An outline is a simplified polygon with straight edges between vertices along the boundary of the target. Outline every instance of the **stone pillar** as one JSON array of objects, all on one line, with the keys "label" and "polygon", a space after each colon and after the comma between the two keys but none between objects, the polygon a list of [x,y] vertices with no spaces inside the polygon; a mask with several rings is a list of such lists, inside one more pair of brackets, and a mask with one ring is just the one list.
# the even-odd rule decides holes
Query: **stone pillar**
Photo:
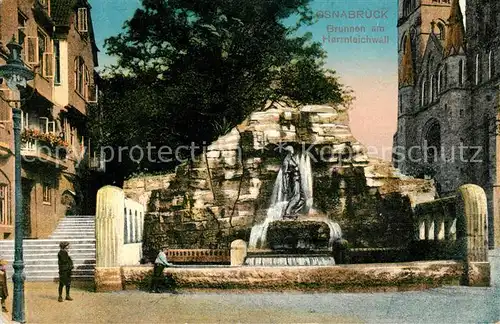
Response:
[{"label": "stone pillar", "polygon": [[120,270],[121,250],[124,243],[124,212],[125,198],[123,190],[117,187],[110,186],[106,186],[98,190],[97,194],[96,217],[95,223],[96,233],[96,262],[95,279],[96,291],[111,291],[122,290],[122,283]]},{"label": "stone pillar", "polygon": [[464,274],[462,280],[462,284],[470,286],[490,286],[490,265],[488,261],[488,219],[486,194],[482,188],[476,185],[470,184],[459,187],[457,194],[457,240],[460,246],[464,263]]},{"label": "stone pillar", "polygon": [[231,258],[231,266],[242,266],[244,263],[247,253],[247,246],[246,242],[240,239],[232,242],[231,245],[230,260]]}]

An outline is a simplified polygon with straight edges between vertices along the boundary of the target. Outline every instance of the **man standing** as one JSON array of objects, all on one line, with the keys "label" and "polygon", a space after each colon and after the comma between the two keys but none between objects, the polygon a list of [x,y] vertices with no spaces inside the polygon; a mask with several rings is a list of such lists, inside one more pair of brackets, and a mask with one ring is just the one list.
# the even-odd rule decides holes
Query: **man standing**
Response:
[{"label": "man standing", "polygon": [[155,261],[154,266],[152,282],[151,288],[151,292],[156,293],[160,293],[160,290],[158,288],[159,284],[164,280],[163,271],[165,267],[172,266],[170,265],[172,264],[168,263],[166,255],[164,249],[160,250]]},{"label": "man standing", "polygon": [[66,300],[70,301],[73,300],[70,296],[70,290],[71,278],[73,266],[73,262],[71,258],[68,253],[69,242],[60,242],[60,250],[58,254],[59,278],[59,287],[58,291],[59,295],[58,301],[63,303],[62,293],[64,285],[66,288]]},{"label": "man standing", "polygon": [[0,295],[2,310],[2,312],[7,312],[6,303],[6,298],[8,297],[7,280],[7,274],[6,269],[7,261],[1,257],[0,258]]}]

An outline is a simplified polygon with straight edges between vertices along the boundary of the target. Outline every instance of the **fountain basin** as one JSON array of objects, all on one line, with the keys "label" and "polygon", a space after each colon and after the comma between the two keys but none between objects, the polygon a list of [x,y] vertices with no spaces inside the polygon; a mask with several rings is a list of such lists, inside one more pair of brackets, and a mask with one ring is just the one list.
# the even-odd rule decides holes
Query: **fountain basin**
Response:
[{"label": "fountain basin", "polygon": [[267,239],[268,247],[275,251],[300,251],[304,252],[316,250],[329,250],[330,232],[330,228],[325,222],[308,220],[304,221],[294,220],[279,220],[270,223],[267,232]]}]

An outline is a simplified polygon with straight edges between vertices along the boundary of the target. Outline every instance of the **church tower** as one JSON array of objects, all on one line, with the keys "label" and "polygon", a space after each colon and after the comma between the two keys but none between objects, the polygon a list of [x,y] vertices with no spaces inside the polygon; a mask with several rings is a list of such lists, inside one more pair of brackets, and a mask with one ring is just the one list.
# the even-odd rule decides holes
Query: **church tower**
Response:
[{"label": "church tower", "polygon": [[[414,115],[420,104],[421,94],[420,75],[423,68],[424,56],[427,44],[432,33],[436,29],[438,38],[444,39],[446,31],[446,19],[449,15],[451,5],[450,0],[398,0],[398,56],[399,76],[398,99],[398,127],[394,139],[394,146],[393,163],[404,173],[412,173],[412,167],[409,163],[408,149],[411,145],[415,127]],[[426,83],[423,90],[428,91],[436,85]]]}]

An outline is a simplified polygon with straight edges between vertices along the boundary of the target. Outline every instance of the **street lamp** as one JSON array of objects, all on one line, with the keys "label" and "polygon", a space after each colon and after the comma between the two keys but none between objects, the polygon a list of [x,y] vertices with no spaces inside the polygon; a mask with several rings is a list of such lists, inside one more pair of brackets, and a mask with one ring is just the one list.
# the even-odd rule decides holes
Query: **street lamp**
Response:
[{"label": "street lamp", "polygon": [[5,79],[8,87],[12,90],[13,98],[10,100],[6,100],[12,108],[13,116],[14,145],[15,165],[15,250],[13,267],[14,269],[13,281],[14,285],[13,294],[13,299],[12,320],[21,323],[25,323],[24,290],[24,282],[25,280],[23,271],[24,267],[23,255],[24,217],[22,213],[21,171],[21,102],[19,86],[26,87],[27,81],[34,79],[34,73],[25,67],[20,57],[22,46],[17,43],[13,39],[6,45],[10,52],[6,65],[0,66],[0,77]]}]

